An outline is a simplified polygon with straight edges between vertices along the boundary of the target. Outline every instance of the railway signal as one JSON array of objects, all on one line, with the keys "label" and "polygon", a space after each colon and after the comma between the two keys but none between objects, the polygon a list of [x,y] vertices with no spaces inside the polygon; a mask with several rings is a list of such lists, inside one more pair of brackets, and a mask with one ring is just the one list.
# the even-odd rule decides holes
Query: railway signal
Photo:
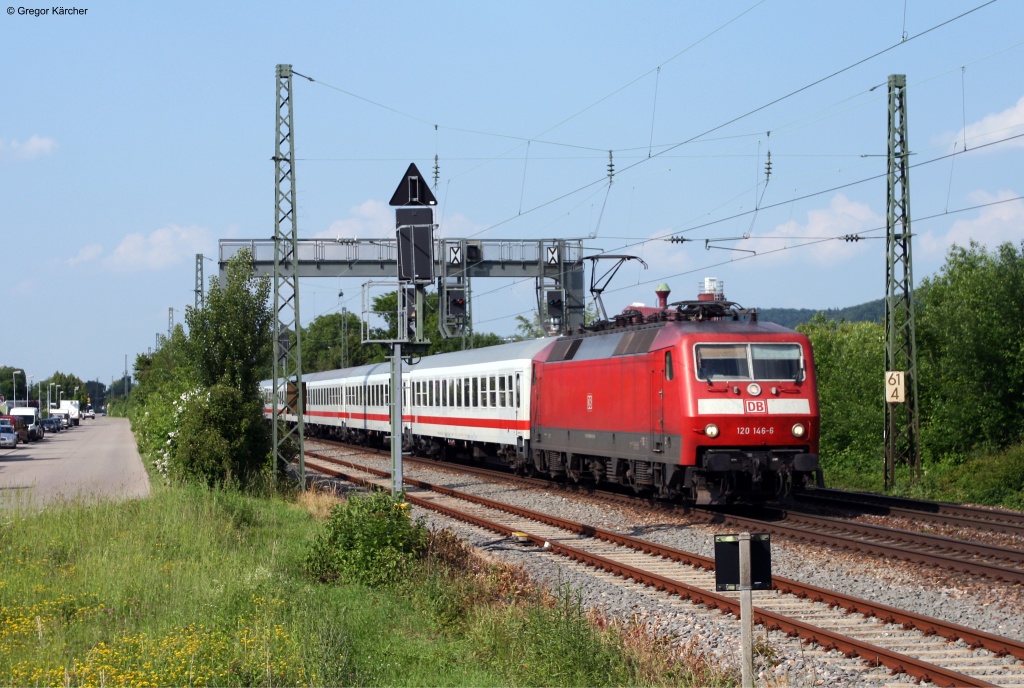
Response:
[{"label": "railway signal", "polygon": [[464,290],[451,290],[447,292],[449,297],[448,305],[449,303],[448,314],[452,317],[465,317],[467,313],[467,304]]},{"label": "railway signal", "polygon": [[546,294],[546,300],[549,317],[560,319],[564,316],[564,307],[563,292],[559,290],[560,291],[548,291]]}]

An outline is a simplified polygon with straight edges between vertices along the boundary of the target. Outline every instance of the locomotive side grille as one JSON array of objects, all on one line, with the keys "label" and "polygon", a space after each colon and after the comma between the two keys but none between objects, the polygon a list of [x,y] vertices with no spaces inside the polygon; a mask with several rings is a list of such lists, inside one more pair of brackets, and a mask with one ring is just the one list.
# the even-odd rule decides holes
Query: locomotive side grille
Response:
[{"label": "locomotive side grille", "polygon": [[569,360],[573,358],[575,354],[579,349],[582,343],[582,339],[577,339],[572,341],[568,350],[565,355],[565,360]]},{"label": "locomotive side grille", "polygon": [[615,356],[643,353],[647,353],[650,346],[660,331],[660,327],[656,329],[647,329],[628,332],[621,339],[612,355]]},{"label": "locomotive side grille", "polygon": [[613,356],[622,355],[626,353],[630,346],[634,337],[637,333],[635,331],[631,331],[624,334],[613,353]]},{"label": "locomotive side grille", "polygon": [[571,360],[579,349],[583,339],[578,338],[570,340],[561,340],[555,343],[547,362],[554,362],[567,360]]}]

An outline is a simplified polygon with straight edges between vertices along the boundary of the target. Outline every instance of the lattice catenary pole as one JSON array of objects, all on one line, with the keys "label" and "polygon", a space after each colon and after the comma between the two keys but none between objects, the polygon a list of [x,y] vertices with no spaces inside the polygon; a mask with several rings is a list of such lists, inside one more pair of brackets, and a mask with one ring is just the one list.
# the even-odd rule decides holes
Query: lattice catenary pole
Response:
[{"label": "lattice catenary pole", "polygon": [[[292,65],[277,65],[276,111],[277,130],[275,154],[275,219],[274,306],[275,312],[273,377],[274,387],[272,410],[274,419],[272,437],[277,465],[284,466],[291,458],[291,451],[297,450],[301,485],[305,488],[303,398],[299,303],[298,258],[297,243],[295,163],[293,128]],[[285,419],[286,414],[297,418],[295,426],[289,427]]]},{"label": "lattice catenary pole", "polygon": [[196,254],[195,273],[195,307],[196,311],[202,310],[204,306],[204,275],[203,254]]},{"label": "lattice catenary pole", "polygon": [[891,373],[903,373],[903,403],[892,401],[897,392],[886,395],[885,484],[887,488],[894,486],[896,464],[905,463],[909,466],[911,479],[915,481],[921,476],[916,344],[911,252],[911,230],[909,188],[909,148],[907,136],[906,75],[889,75],[887,209],[887,256],[885,318],[886,379],[900,379]]}]

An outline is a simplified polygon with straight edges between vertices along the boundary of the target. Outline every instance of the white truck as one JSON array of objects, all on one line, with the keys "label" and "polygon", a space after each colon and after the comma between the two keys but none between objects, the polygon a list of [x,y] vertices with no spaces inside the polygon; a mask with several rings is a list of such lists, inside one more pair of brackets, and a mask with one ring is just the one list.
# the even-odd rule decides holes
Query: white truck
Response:
[{"label": "white truck", "polygon": [[68,414],[69,425],[79,426],[80,422],[80,402],[77,400],[61,400],[58,412]]}]

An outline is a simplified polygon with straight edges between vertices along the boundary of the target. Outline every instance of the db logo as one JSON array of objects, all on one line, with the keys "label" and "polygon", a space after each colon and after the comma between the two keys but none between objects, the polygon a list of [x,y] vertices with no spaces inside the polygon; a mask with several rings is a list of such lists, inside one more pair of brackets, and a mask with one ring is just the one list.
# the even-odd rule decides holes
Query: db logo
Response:
[{"label": "db logo", "polygon": [[593,410],[593,395],[591,394],[587,394],[587,411],[590,412]]},{"label": "db logo", "polygon": [[747,399],[744,403],[744,407],[745,413],[767,413],[767,407],[766,400],[760,399]]}]

